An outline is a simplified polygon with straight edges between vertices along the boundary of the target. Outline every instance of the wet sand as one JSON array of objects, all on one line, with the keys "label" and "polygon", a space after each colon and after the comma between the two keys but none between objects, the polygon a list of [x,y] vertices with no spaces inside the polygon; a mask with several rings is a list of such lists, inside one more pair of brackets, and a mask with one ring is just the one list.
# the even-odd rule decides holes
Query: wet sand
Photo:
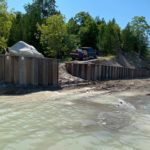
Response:
[{"label": "wet sand", "polygon": [[79,92],[86,93],[95,91],[96,92],[104,92],[112,94],[116,92],[137,92],[135,93],[150,95],[150,78],[146,78],[148,79],[143,79],[125,80],[115,80],[105,81],[91,82],[87,84],[69,85],[64,88],[60,87],[39,88],[27,87],[21,88],[23,87],[16,87],[12,85],[10,85],[0,84],[0,95],[29,95],[35,93],[35,95],[45,94],[50,96],[53,95],[55,96],[55,93],[64,94],[72,93],[76,93],[77,94]]}]

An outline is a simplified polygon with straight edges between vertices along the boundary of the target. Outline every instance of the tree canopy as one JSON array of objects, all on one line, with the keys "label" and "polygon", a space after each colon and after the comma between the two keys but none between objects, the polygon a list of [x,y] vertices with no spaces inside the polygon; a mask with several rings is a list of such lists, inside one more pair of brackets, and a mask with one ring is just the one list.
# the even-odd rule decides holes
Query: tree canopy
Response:
[{"label": "tree canopy", "polygon": [[3,53],[5,48],[7,47],[8,37],[9,39],[10,30],[12,25],[13,15],[7,12],[7,4],[5,0],[0,0],[0,53]]},{"label": "tree canopy", "polygon": [[113,19],[107,22],[106,22],[104,18],[100,18],[98,17],[94,18],[87,12],[79,12],[67,22],[66,21],[64,16],[57,10],[56,1],[54,0],[35,0],[30,4],[25,4],[25,13],[17,12],[7,12],[7,0],[0,0],[0,53],[3,53],[5,48],[6,48],[21,40],[33,45],[42,53],[49,57],[55,57],[57,56],[62,57],[66,57],[72,49],[77,48],[81,46],[87,46],[92,47],[96,49],[104,54],[117,54],[121,50],[125,52],[135,52],[142,56],[148,55],[149,51],[148,49],[150,36],[150,27],[145,17],[141,16],[135,16],[127,25],[124,29],[121,29],[117,22]]},{"label": "tree canopy", "polygon": [[139,55],[143,56],[147,55],[148,51],[149,39],[150,31],[150,27],[147,22],[145,18],[146,17],[141,16],[137,16],[133,18],[131,22],[129,22],[125,29],[122,31],[123,47],[124,50],[130,52],[134,51],[135,52],[139,53]]},{"label": "tree canopy", "polygon": [[61,50],[65,51],[64,47],[65,45],[63,44],[67,35],[66,25],[65,27],[65,25],[63,16],[59,15],[54,15],[54,16],[47,18],[46,23],[43,24],[38,28],[40,32],[40,41],[42,45],[45,49],[46,55],[50,56],[54,56],[55,57],[60,50]]}]

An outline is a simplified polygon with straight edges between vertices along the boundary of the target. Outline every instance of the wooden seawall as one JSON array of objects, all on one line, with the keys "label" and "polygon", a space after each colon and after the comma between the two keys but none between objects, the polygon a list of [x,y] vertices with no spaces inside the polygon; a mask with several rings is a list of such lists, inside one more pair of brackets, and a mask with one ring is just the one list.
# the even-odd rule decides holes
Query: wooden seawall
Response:
[{"label": "wooden seawall", "polygon": [[30,85],[33,86],[42,86],[57,85],[58,83],[58,62],[56,59],[42,58],[23,57],[14,56],[0,55],[0,82],[9,83],[26,86]]},{"label": "wooden seawall", "polygon": [[66,68],[68,72],[74,76],[76,76],[84,79],[90,81],[97,81],[109,80],[126,79],[143,78],[150,77],[150,70],[134,69],[122,67],[110,66],[106,66],[98,64],[94,64],[74,63],[66,63]]}]

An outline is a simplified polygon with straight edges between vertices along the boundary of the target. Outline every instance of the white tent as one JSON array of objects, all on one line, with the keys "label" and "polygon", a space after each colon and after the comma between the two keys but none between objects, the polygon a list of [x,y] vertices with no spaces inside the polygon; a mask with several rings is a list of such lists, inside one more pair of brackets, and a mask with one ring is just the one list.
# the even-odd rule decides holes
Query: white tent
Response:
[{"label": "white tent", "polygon": [[44,56],[36,50],[36,48],[22,41],[17,42],[14,46],[13,44],[13,46],[8,48],[8,53],[12,55],[18,56],[22,56],[33,57],[43,58]]}]

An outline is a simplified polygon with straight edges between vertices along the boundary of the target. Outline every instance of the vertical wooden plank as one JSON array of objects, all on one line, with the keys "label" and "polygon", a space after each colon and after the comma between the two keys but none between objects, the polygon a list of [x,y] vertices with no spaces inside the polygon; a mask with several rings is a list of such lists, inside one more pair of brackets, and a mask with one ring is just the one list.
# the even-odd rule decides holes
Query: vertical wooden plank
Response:
[{"label": "vertical wooden plank", "polygon": [[91,64],[92,68],[91,69],[91,77],[92,81],[93,81],[97,80],[95,78],[95,64]]},{"label": "vertical wooden plank", "polygon": [[130,79],[132,79],[132,69],[130,67],[129,71],[130,69]]},{"label": "vertical wooden plank", "polygon": [[91,79],[91,64],[88,64],[87,69],[87,80],[90,81]]},{"label": "vertical wooden plank", "polygon": [[[53,65],[51,60],[49,58],[48,63],[48,85],[53,85]],[[71,69],[70,71],[71,67],[71,64],[69,63],[68,62],[66,70],[71,73]]]},{"label": "vertical wooden plank", "polygon": [[114,78],[114,68],[115,67],[111,66],[111,72],[112,70],[111,76],[112,81]]},{"label": "vertical wooden plank", "polygon": [[24,65],[25,71],[25,75],[26,73],[25,77],[25,81],[24,85],[29,85],[27,86],[32,85],[32,70],[33,72],[32,63],[32,59],[34,58],[25,57],[24,62],[25,67]]},{"label": "vertical wooden plank", "polygon": [[117,78],[117,66],[115,66],[115,81]]},{"label": "vertical wooden plank", "polygon": [[109,66],[109,80],[113,79],[112,78],[112,68],[113,67]]},{"label": "vertical wooden plank", "polygon": [[5,82],[10,83],[14,82],[13,81],[13,77],[14,73],[13,68],[14,70],[13,65],[13,57],[9,56],[5,56]]},{"label": "vertical wooden plank", "polygon": [[105,69],[105,66],[102,65],[102,81],[106,79],[105,74],[106,76],[105,71],[106,73]]},{"label": "vertical wooden plank", "polygon": [[77,71],[76,70],[76,65],[77,64],[73,63],[71,65],[71,73],[74,77],[75,76]]},{"label": "vertical wooden plank", "polygon": [[119,67],[119,79],[121,79],[121,67]]},{"label": "vertical wooden plank", "polygon": [[131,79],[131,69],[129,67],[129,79]]},{"label": "vertical wooden plank", "polygon": [[118,79],[121,79],[121,75],[120,77],[121,71],[121,67],[118,67]]},{"label": "vertical wooden plank", "polygon": [[59,77],[59,60],[56,59],[55,61],[56,63],[56,70],[57,68],[56,72],[57,70],[56,81],[57,86],[59,83],[58,81]]},{"label": "vertical wooden plank", "polygon": [[128,79],[128,70],[129,69],[125,68],[125,79]]},{"label": "vertical wooden plank", "polygon": [[90,74],[92,82],[94,79],[94,66],[95,65],[91,64],[91,69]]},{"label": "vertical wooden plank", "polygon": [[75,65],[75,74],[73,74],[77,77],[80,77],[81,71],[81,65],[77,63]]},{"label": "vertical wooden plank", "polygon": [[87,64],[84,64],[84,79],[87,80]]},{"label": "vertical wooden plank", "polygon": [[25,62],[25,60],[26,62],[25,57],[19,57],[19,84],[22,85],[26,85],[26,71]]},{"label": "vertical wooden plank", "polygon": [[135,78],[135,69],[133,69],[133,78]]},{"label": "vertical wooden plank", "polygon": [[69,69],[71,74],[74,75],[74,64],[72,62],[70,65],[70,69]]},{"label": "vertical wooden plank", "polygon": [[83,64],[81,64],[81,78],[84,79],[85,79],[85,65]]},{"label": "vertical wooden plank", "polygon": [[10,57],[9,56],[5,56],[5,70],[3,71],[5,71],[4,75],[5,77],[5,81],[6,83],[9,82],[9,67]]},{"label": "vertical wooden plank", "polygon": [[89,64],[91,65],[90,78],[92,79],[89,79],[93,81],[94,77],[94,65],[93,64]]},{"label": "vertical wooden plank", "polygon": [[121,67],[121,79],[123,79],[123,67]]},{"label": "vertical wooden plank", "polygon": [[125,67],[123,67],[123,79],[125,79]]},{"label": "vertical wooden plank", "polygon": [[0,57],[0,81],[4,81],[5,77],[5,72],[4,74],[5,70],[5,57],[6,56],[2,55]]},{"label": "vertical wooden plank", "polygon": [[3,61],[2,56],[0,56],[0,83],[3,79],[2,76],[3,68],[2,70],[3,66],[2,59]]},{"label": "vertical wooden plank", "polygon": [[42,60],[43,59],[39,58],[38,63],[38,85],[41,86],[42,86],[43,82],[43,69]]},{"label": "vertical wooden plank", "polygon": [[131,69],[131,79],[133,79],[133,69]]},{"label": "vertical wooden plank", "polygon": [[119,67],[119,79],[122,79],[122,67]]},{"label": "vertical wooden plank", "polygon": [[116,65],[115,70],[115,79],[118,79],[118,67]]},{"label": "vertical wooden plank", "polygon": [[113,78],[113,66],[110,66],[110,80],[114,79]]},{"label": "vertical wooden plank", "polygon": [[[48,87],[48,68],[47,59],[42,59],[43,72],[42,79],[43,83],[42,81],[42,85],[46,87],[47,85]],[[54,81],[54,77],[53,75],[53,79]],[[55,71],[55,66],[54,69]]]},{"label": "vertical wooden plank", "polygon": [[93,67],[91,74],[92,72],[92,80],[95,81],[96,81],[96,64],[92,64],[92,69]]},{"label": "vertical wooden plank", "polygon": [[78,70],[79,68],[78,73],[78,77],[82,78],[81,77],[82,69],[82,64],[78,64]]},{"label": "vertical wooden plank", "polygon": [[113,70],[113,78],[115,81],[116,77],[116,67],[114,65]]},{"label": "vertical wooden plank", "polygon": [[101,81],[102,70],[101,65],[98,65],[98,70],[99,74],[98,72],[99,76],[98,74],[98,80]]},{"label": "vertical wooden plank", "polygon": [[53,85],[58,85],[58,78],[57,73],[58,75],[57,71],[58,73],[58,64],[57,60],[53,60],[52,63],[53,61],[53,68],[54,66],[53,73]]},{"label": "vertical wooden plank", "polygon": [[121,67],[117,67],[117,79],[120,79],[119,74],[120,76],[120,73],[119,70],[120,72],[119,68]]},{"label": "vertical wooden plank", "polygon": [[109,79],[108,78],[108,66],[105,66],[105,80]]},{"label": "vertical wooden plank", "polygon": [[116,66],[114,66],[113,69],[113,79],[116,80]]},{"label": "vertical wooden plank", "polygon": [[130,78],[130,71],[128,67],[127,69],[127,76],[129,80]]},{"label": "vertical wooden plank", "polygon": [[104,80],[107,80],[108,77],[107,66],[104,66]]},{"label": "vertical wooden plank", "polygon": [[106,72],[107,78],[105,79],[109,80],[109,66],[106,66]]},{"label": "vertical wooden plank", "polygon": [[14,76],[13,83],[15,84],[19,84],[19,57],[18,56],[14,56]]},{"label": "vertical wooden plank", "polygon": [[95,68],[95,74],[94,79],[95,81],[98,80],[99,73],[98,70],[98,65],[96,63]]},{"label": "vertical wooden plank", "polygon": [[31,71],[32,69],[31,76],[31,85],[34,86],[38,86],[38,60],[40,60],[36,58],[32,58],[32,63],[31,61],[32,66],[31,64],[32,68]]}]

